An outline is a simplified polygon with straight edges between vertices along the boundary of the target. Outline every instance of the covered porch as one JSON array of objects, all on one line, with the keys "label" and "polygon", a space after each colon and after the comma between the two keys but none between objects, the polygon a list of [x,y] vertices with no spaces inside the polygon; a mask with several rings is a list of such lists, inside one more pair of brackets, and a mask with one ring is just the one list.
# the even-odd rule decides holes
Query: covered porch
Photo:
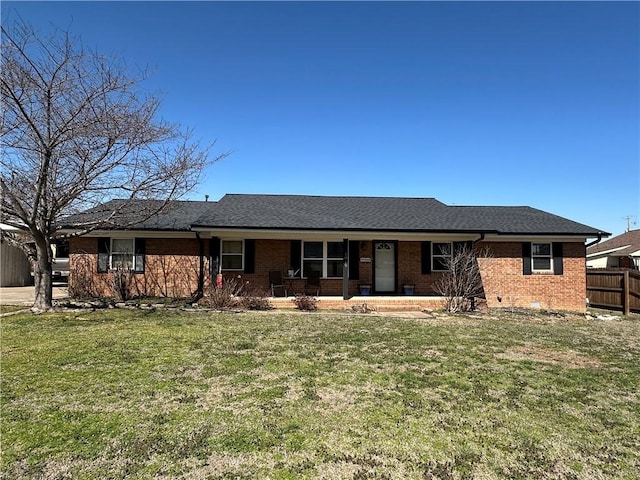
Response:
[{"label": "covered porch", "polygon": [[407,298],[431,298],[426,302],[429,306],[440,301],[435,285],[446,269],[445,263],[457,242],[470,241],[470,235],[455,235],[435,234],[425,235],[392,233],[372,238],[371,233],[350,234],[348,238],[339,239],[335,233],[313,234],[297,233],[298,238],[292,239],[290,233],[251,232],[255,238],[247,238],[242,231],[241,238],[224,235],[210,237],[210,263],[213,280],[218,276],[248,283],[254,288],[266,288],[272,297],[308,295],[325,299],[336,297],[350,305],[354,302],[353,298],[389,297],[391,305],[402,302],[415,305],[416,299],[408,302]]}]

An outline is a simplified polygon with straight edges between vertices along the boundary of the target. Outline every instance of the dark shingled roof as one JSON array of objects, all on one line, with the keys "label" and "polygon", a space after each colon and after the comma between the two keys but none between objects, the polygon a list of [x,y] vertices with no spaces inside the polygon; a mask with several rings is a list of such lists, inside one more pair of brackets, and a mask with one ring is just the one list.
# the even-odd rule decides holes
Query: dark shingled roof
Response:
[{"label": "dark shingled roof", "polygon": [[424,229],[425,213],[439,211],[447,206],[432,198],[402,198],[313,196],[295,195],[246,195],[228,194],[221,199],[215,209],[203,215],[196,221],[195,225],[206,226],[288,229],[333,230],[375,230]]},{"label": "dark shingled roof", "polygon": [[194,226],[207,227],[267,228],[280,229],[402,231],[441,232],[445,231],[517,234],[552,234],[597,235],[605,232],[531,207],[477,206],[448,206],[433,198],[363,197],[336,197],[293,195],[248,195],[228,194],[221,199],[215,208],[204,214],[195,222]]},{"label": "dark shingled roof", "polygon": [[[156,210],[162,205],[162,201],[152,200],[134,200],[115,216],[111,222],[100,226],[101,229],[114,229],[127,228],[139,230],[184,231],[189,231],[192,225],[197,219],[208,211],[217,202],[187,201],[169,201],[162,212],[144,220],[150,212]],[[106,218],[113,210],[118,208],[125,201],[115,199],[81,213],[64,218],[61,222],[64,227],[73,228],[86,222],[90,223]]]},{"label": "dark shingled roof", "polygon": [[[365,197],[288,195],[228,194],[217,202],[172,201],[164,212],[130,228],[154,230],[188,230],[193,227],[208,228],[235,228],[289,230],[391,231],[496,233],[509,234],[559,234],[587,236],[609,235],[599,230],[537,209],[524,206],[507,207],[503,206],[448,206],[433,198]],[[65,223],[71,226],[74,222],[104,214],[113,203],[109,201],[103,209],[94,209],[69,218]],[[145,201],[137,201],[123,218],[132,218],[145,208]]]}]

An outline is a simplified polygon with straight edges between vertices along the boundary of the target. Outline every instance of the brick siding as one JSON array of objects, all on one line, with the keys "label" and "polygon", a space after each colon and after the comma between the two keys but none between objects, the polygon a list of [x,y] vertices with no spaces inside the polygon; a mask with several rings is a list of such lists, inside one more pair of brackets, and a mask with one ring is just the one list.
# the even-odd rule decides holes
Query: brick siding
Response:
[{"label": "brick siding", "polygon": [[[585,312],[586,274],[584,243],[564,243],[563,275],[544,274],[524,275],[522,267],[522,244],[518,242],[489,242],[479,244],[476,248],[488,247],[491,253],[488,257],[478,259],[488,307],[536,307]],[[181,297],[190,297],[197,289],[199,262],[199,245],[197,239],[162,239],[148,238],[146,242],[145,273],[133,274],[132,291],[135,295]],[[247,288],[259,294],[269,294],[269,271],[276,270],[285,274],[290,265],[290,240],[255,240],[255,273],[226,271],[223,276],[247,283]],[[80,286],[81,282],[90,283],[94,294],[112,297],[111,273],[97,273],[97,238],[73,238],[70,243],[70,289]],[[397,293],[401,292],[402,284],[414,284],[416,296],[435,296],[434,284],[442,274],[438,272],[422,275],[421,270],[421,242],[399,241],[397,245]],[[349,295],[359,295],[358,284],[373,284],[373,253],[371,240],[359,243],[359,258],[370,258],[372,262],[359,262],[359,280],[349,280]],[[342,296],[342,278],[323,279],[321,281],[321,295]],[[304,292],[304,279],[285,280],[290,294]],[[204,240],[204,253],[205,291],[210,286],[208,258],[209,247],[208,240]]]},{"label": "brick siding", "polygon": [[490,256],[478,259],[488,307],[537,307],[547,309],[582,312],[586,311],[586,251],[583,243],[563,243],[563,275],[543,274],[523,275],[522,244],[518,242],[510,243],[494,243],[478,244],[479,248],[488,247]]},{"label": "brick siding", "polygon": [[[198,284],[199,260],[199,245],[197,239],[161,239],[151,238],[146,240],[145,273],[131,273],[132,279],[130,293],[135,296],[188,298],[196,292]],[[98,238],[81,237],[70,240],[70,271],[69,286],[71,293],[83,287],[79,284],[91,278],[92,295],[109,297],[113,296],[113,289],[111,285],[113,278],[113,272],[97,273]],[[204,265],[206,287],[208,283],[208,259],[205,254]],[[208,240],[204,240],[204,253],[208,252]]]}]

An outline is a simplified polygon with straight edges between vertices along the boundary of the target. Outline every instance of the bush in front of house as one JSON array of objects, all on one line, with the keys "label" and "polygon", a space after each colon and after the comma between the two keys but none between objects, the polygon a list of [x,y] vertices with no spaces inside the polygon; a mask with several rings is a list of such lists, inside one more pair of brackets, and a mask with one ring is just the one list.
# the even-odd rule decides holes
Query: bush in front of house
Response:
[{"label": "bush in front of house", "polygon": [[434,288],[445,300],[445,310],[450,313],[467,312],[475,309],[475,297],[484,297],[484,290],[477,258],[491,258],[491,251],[487,248],[482,248],[476,251],[472,245],[462,244],[454,246],[451,256],[444,260],[445,270],[435,283]]},{"label": "bush in front of house", "polygon": [[258,310],[263,311],[268,310],[272,310],[274,307],[269,299],[266,295],[246,295],[239,298],[243,307],[248,310]]},{"label": "bush in front of house", "polygon": [[248,282],[245,282],[242,289],[239,293],[239,298],[242,308],[255,311],[259,310],[261,311],[274,309],[274,307],[269,299],[269,294],[267,290],[263,288],[257,287]]},{"label": "bush in front of house", "polygon": [[292,300],[296,306],[299,310],[308,311],[312,311],[317,309],[317,299],[314,297],[306,295],[300,295],[302,296],[297,296]]},{"label": "bush in front of house", "polygon": [[236,309],[241,307],[241,303],[239,295],[242,291],[244,284],[232,278],[224,280],[221,286],[212,285],[208,290],[203,298],[198,301],[199,306],[223,310],[232,309]]},{"label": "bush in front of house", "polygon": [[250,288],[249,282],[244,282],[240,279],[230,278],[225,278],[221,287],[212,286],[204,297],[197,303],[201,306],[223,310],[232,309],[263,310],[269,310],[273,308],[272,304],[267,297],[266,293]]}]

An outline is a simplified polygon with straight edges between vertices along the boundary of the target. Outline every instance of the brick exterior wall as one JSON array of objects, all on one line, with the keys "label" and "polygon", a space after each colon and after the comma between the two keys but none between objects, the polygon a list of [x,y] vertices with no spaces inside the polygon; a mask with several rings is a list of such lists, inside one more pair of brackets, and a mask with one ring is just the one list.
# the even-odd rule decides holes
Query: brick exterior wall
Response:
[{"label": "brick exterior wall", "polygon": [[[549,308],[585,312],[586,279],[585,248],[583,243],[563,243],[563,275],[544,274],[524,275],[522,267],[522,244],[518,242],[489,242],[476,245],[480,249],[487,246],[491,253],[488,257],[478,259],[488,307],[508,307],[512,306]],[[199,245],[197,239],[164,239],[148,238],[146,242],[145,273],[132,274],[132,294],[144,296],[190,297],[197,289],[199,265]],[[276,270],[285,274],[290,265],[290,240],[259,240],[255,242],[255,273],[223,272],[224,277],[248,283],[247,288],[259,294],[269,294],[269,271]],[[94,295],[113,296],[113,290],[109,285],[113,277],[111,273],[97,273],[97,238],[73,238],[70,243],[70,291],[89,284]],[[421,274],[421,242],[400,241],[396,243],[397,253],[397,292],[401,293],[402,284],[414,284],[416,296],[437,296],[433,286],[442,273],[436,272],[425,275]],[[360,284],[373,284],[373,241],[359,242],[359,258],[370,258],[372,262],[359,262],[359,280],[349,280],[349,295],[358,296]],[[320,295],[331,296],[342,296],[342,278],[322,278]],[[285,280],[290,294],[303,292],[305,284],[303,279]],[[209,248],[208,240],[204,240],[205,293],[210,284],[208,256]]]},{"label": "brick exterior wall", "polygon": [[[130,273],[130,295],[135,296],[189,298],[197,291],[199,268],[199,245],[197,239],[171,238],[147,238],[146,242],[145,273]],[[70,292],[81,292],[89,288],[89,293],[96,296],[114,297],[112,284],[114,277],[113,272],[97,273],[98,238],[81,237],[70,239],[70,271],[69,286]],[[205,254],[208,250],[208,240],[203,240],[205,256],[204,262],[205,288],[209,285],[208,276],[208,259]]]},{"label": "brick exterior wall", "polygon": [[[270,293],[269,276],[269,271],[280,271],[289,294],[298,293],[303,293],[305,289],[305,279],[290,279],[283,278],[290,266],[291,249],[289,240],[255,240],[255,274],[245,274],[237,272],[243,280],[249,282],[249,288]],[[342,296],[343,282],[342,278],[321,278],[320,283],[320,295]],[[349,295],[357,295],[359,281],[349,280]],[[223,276],[228,277],[234,276],[233,272],[223,272]]]},{"label": "brick exterior wall", "polygon": [[[478,244],[479,248],[487,246],[491,254],[487,257],[478,259],[488,307],[537,307],[547,309],[586,312],[586,251],[584,243],[563,243],[563,275],[542,274],[523,275],[522,243],[494,243]],[[497,300],[500,296],[502,301]]]}]

